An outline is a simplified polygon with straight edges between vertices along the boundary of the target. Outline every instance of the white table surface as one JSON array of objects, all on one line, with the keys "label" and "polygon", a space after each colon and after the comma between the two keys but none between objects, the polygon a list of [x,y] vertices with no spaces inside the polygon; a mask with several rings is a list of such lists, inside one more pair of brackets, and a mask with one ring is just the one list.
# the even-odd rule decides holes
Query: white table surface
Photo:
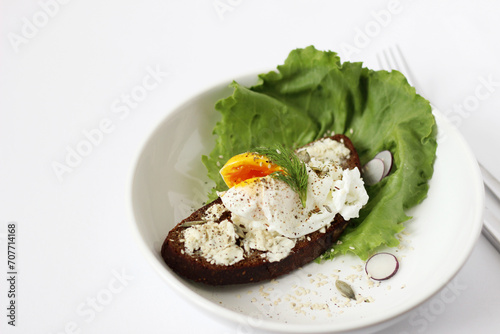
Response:
[{"label": "white table surface", "polygon": [[[500,3],[491,1],[266,1],[224,0],[170,1],[83,1],[53,0],[25,1],[3,0],[0,5],[0,264],[3,274],[0,280],[0,333],[241,333],[237,325],[221,323],[181,298],[152,270],[134,243],[128,209],[129,201],[127,189],[133,164],[141,146],[154,127],[182,100],[211,85],[251,72],[271,69],[283,62],[291,49],[310,45],[339,52],[343,60],[363,61],[368,67],[377,67],[376,53],[395,43],[400,45],[417,77],[422,93],[453,120],[477,156],[496,176],[500,177],[500,43]],[[500,325],[500,256],[482,236],[465,266],[445,289],[446,299],[440,293],[383,333],[498,333]],[[7,226],[11,222],[17,223],[16,264],[17,268],[16,327],[7,325]],[[54,171],[54,162],[63,162],[69,150],[77,148],[91,131],[99,128],[106,131],[81,161],[74,161],[74,168],[59,175]],[[144,83],[149,87],[143,101],[125,103],[126,95]],[[156,81],[143,82],[150,72],[156,73]],[[107,296],[105,304],[95,304],[96,296]],[[250,328],[251,333],[264,333],[257,328]]]}]

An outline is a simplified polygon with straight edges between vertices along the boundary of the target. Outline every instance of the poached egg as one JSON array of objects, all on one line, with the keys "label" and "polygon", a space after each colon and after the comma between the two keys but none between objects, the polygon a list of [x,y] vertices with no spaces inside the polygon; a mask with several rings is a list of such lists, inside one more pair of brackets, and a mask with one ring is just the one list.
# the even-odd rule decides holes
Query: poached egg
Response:
[{"label": "poached egg", "polygon": [[341,169],[340,162],[348,158],[350,152],[343,144],[325,137],[300,151],[306,151],[309,159],[305,162],[308,176],[307,199],[304,207],[298,194],[285,182],[275,178],[270,174],[282,171],[281,167],[274,164],[264,156],[260,156],[254,153],[243,153],[232,158],[221,168],[221,174],[230,188],[225,192],[219,194],[225,207],[235,216],[243,218],[242,220],[288,238],[299,238],[316,231],[330,224],[338,212],[346,220],[359,216],[359,211],[369,200],[358,168],[350,169]]}]

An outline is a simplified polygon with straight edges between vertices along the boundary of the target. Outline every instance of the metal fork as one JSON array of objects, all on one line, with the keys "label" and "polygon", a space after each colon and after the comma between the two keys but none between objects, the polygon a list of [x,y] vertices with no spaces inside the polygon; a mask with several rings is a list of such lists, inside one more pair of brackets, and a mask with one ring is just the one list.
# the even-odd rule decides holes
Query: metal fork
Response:
[{"label": "metal fork", "polygon": [[[483,225],[482,233],[500,253],[500,220],[498,214],[494,214],[500,207],[500,181],[495,178],[479,161],[478,163],[482,173],[485,186],[486,196],[485,211],[483,219],[484,224]],[[394,47],[383,50],[381,54],[377,54],[377,59],[379,66],[383,69],[389,70],[393,69],[398,70],[404,74],[409,82],[417,91],[421,95],[426,96],[421,90],[421,86],[416,82],[416,78],[411,71],[399,46],[397,45],[392,46]]]},{"label": "metal fork", "polygon": [[[389,70],[394,69],[399,71],[404,74],[408,81],[410,85],[414,87],[419,91],[421,86],[417,84],[415,76],[411,72],[409,67],[399,46],[394,44],[394,47],[383,50],[381,54],[376,54],[378,64],[382,69]],[[425,96],[425,94],[421,94],[421,95]]]}]

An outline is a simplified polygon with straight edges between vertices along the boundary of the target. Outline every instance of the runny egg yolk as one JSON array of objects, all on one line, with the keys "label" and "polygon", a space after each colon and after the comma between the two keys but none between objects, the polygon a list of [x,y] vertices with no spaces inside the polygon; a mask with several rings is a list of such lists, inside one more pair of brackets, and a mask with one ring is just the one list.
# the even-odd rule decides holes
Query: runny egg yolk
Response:
[{"label": "runny egg yolk", "polygon": [[240,183],[251,179],[263,177],[271,174],[277,171],[282,171],[281,167],[271,162],[265,157],[251,152],[247,152],[235,156],[228,160],[220,171],[220,173],[228,187],[230,188]]}]

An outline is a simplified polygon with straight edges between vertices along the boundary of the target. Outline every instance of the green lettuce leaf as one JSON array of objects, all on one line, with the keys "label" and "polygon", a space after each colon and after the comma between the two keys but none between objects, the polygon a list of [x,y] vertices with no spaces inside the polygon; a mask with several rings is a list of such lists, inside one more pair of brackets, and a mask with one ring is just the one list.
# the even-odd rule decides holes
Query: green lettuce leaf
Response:
[{"label": "green lettuce leaf", "polygon": [[311,46],[306,48],[293,50],[283,65],[278,66],[276,71],[259,75],[259,82],[251,88],[244,87],[235,82],[230,85],[234,88],[233,95],[217,102],[215,107],[223,117],[215,126],[216,144],[210,155],[201,157],[210,177],[216,184],[210,199],[215,199],[215,190],[220,191],[227,189],[219,173],[220,167],[232,156],[261,146],[271,146],[277,143],[292,148],[297,148],[332,132],[345,134],[350,137],[358,152],[362,164],[366,163],[382,150],[390,150],[394,156],[393,172],[379,183],[367,187],[370,200],[360,213],[360,217],[351,221],[341,238],[341,242],[323,255],[321,259],[329,259],[336,255],[351,252],[365,260],[378,248],[384,246],[395,247],[399,242],[395,235],[404,228],[402,223],[410,218],[404,211],[419,203],[427,196],[428,180],[432,177],[436,148],[436,126],[429,102],[417,94],[400,72],[375,71],[362,67],[361,63],[341,62],[336,53],[329,51],[320,51]]}]

